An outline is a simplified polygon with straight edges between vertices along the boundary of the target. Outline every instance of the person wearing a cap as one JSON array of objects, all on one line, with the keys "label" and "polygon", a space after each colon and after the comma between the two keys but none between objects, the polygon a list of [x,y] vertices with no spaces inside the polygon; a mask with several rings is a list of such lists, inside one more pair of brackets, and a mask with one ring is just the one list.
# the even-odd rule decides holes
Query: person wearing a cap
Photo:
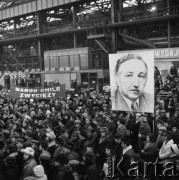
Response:
[{"label": "person wearing a cap", "polygon": [[34,156],[35,152],[34,149],[30,147],[26,147],[25,149],[21,149],[21,152],[24,154],[23,158],[24,160],[24,164],[21,178],[22,180],[27,177],[30,176],[34,175],[33,174],[33,169],[37,164],[36,159],[35,161]]},{"label": "person wearing a cap", "polygon": [[172,138],[172,132],[167,130],[167,131],[164,132],[163,135],[165,139],[162,146],[159,151],[159,159],[164,162],[164,166],[165,164],[167,161],[167,160],[171,155],[172,154],[171,147],[174,143],[173,139]]}]

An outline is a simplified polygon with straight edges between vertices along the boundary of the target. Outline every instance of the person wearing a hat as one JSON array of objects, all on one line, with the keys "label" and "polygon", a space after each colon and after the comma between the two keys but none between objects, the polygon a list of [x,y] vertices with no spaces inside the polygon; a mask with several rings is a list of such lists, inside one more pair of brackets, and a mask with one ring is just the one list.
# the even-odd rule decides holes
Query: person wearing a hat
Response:
[{"label": "person wearing a hat", "polygon": [[25,162],[24,163],[23,170],[21,178],[22,180],[27,177],[30,176],[34,175],[33,174],[33,169],[37,164],[36,159],[35,161],[34,156],[35,152],[34,149],[30,147],[26,147],[25,149],[21,149],[21,151],[24,155],[23,158]]},{"label": "person wearing a hat", "polygon": [[58,154],[58,155],[55,159],[55,166],[56,166],[53,172],[53,180],[74,180],[74,177],[70,168],[69,167],[68,165],[67,167],[68,161],[68,160],[65,154],[63,152],[62,154]]},{"label": "person wearing a hat", "polygon": [[25,180],[47,180],[47,176],[46,175],[44,169],[42,165],[38,165],[34,167],[33,172],[33,176],[30,176],[23,179]]},{"label": "person wearing a hat", "polygon": [[172,132],[167,130],[167,132],[166,130],[163,134],[165,140],[164,141],[162,146],[159,151],[159,158],[163,163],[164,161],[164,166],[165,164],[170,157],[172,153],[171,147],[174,143],[173,139],[172,138]]},{"label": "person wearing a hat", "polygon": [[47,177],[44,171],[44,169],[42,165],[39,165],[35,166],[33,170],[34,174],[34,175],[36,178],[36,180],[47,180]]},{"label": "person wearing a hat", "polygon": [[80,126],[81,122],[79,119],[76,119],[74,122],[75,127],[74,128],[71,135],[71,139],[70,140],[74,142],[75,141],[77,140],[80,132],[80,130],[81,124]]}]

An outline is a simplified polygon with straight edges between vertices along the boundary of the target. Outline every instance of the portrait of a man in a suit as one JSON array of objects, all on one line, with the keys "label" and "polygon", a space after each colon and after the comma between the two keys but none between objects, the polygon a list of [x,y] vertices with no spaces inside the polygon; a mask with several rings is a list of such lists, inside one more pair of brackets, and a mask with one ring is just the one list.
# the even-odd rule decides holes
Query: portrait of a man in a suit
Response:
[{"label": "portrait of a man in a suit", "polygon": [[114,71],[114,76],[116,85],[116,89],[114,94],[115,95],[111,97],[112,103],[112,110],[130,111],[137,112],[146,112],[153,113],[154,109],[154,96],[148,93],[144,92],[144,89],[146,85],[148,77],[148,68],[146,62],[136,53],[130,53],[126,55],[117,60]]}]

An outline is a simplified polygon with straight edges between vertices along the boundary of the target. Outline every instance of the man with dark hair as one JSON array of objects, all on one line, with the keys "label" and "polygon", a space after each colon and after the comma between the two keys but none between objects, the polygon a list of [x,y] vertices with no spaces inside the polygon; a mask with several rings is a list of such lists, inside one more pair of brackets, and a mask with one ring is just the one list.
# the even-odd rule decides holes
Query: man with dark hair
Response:
[{"label": "man with dark hair", "polygon": [[134,53],[130,53],[117,61],[115,69],[115,79],[117,87],[116,91],[115,92],[115,96],[112,97],[112,109],[115,110],[127,111],[140,112],[150,112],[152,113],[154,109],[154,98],[153,96],[149,94],[144,92],[144,89],[147,82],[148,76],[148,69],[147,65],[143,59],[139,55]]}]

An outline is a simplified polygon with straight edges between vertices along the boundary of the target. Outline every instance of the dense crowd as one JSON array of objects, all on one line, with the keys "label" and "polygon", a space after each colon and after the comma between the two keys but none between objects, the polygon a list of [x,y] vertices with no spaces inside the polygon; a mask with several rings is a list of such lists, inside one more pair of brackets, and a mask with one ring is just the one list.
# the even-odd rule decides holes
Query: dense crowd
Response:
[{"label": "dense crowd", "polygon": [[[66,98],[60,98],[52,100],[20,99],[12,99],[8,90],[4,88],[0,92],[0,180],[31,180],[81,180],[126,179],[130,177],[135,177],[139,179],[137,171],[130,172],[131,162],[138,162],[140,166],[140,172],[144,171],[143,164],[150,163],[160,162],[158,173],[162,174],[167,166],[168,162],[174,163],[175,172],[179,172],[179,120],[179,112],[177,109],[175,99],[170,95],[164,102],[160,98],[156,98],[155,107],[155,115],[147,113],[118,112],[111,110],[111,100],[110,96],[101,94],[97,95],[93,92],[79,91],[74,93],[68,94]],[[152,179],[157,178],[154,167],[152,165],[147,174],[147,177]],[[118,170],[117,165],[122,159],[126,159],[122,164],[124,173]],[[162,176],[170,176],[172,172],[169,171]]]}]

